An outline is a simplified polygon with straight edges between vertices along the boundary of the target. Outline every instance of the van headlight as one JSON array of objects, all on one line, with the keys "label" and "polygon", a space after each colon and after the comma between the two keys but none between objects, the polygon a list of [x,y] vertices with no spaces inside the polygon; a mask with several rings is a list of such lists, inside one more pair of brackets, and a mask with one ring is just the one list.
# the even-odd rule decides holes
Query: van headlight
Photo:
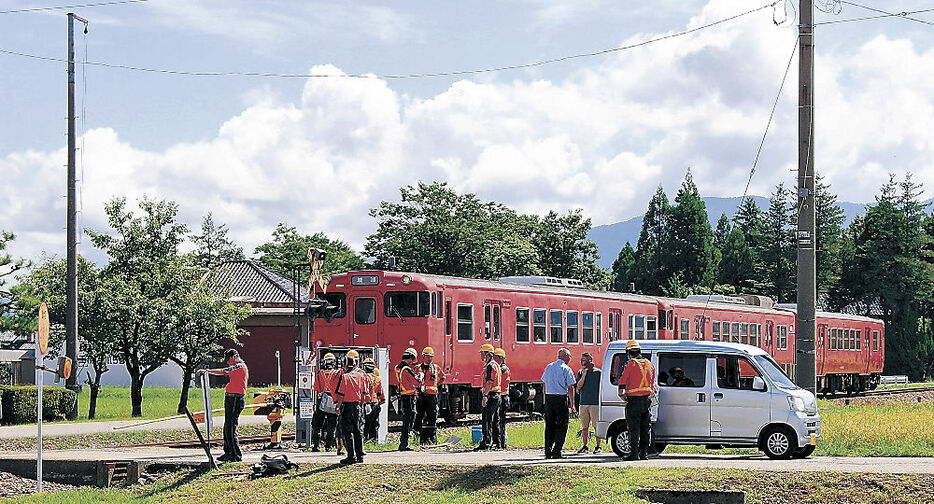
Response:
[{"label": "van headlight", "polygon": [[803,399],[799,397],[792,397],[790,395],[787,399],[789,404],[789,408],[794,411],[803,412],[805,411],[805,403]]}]

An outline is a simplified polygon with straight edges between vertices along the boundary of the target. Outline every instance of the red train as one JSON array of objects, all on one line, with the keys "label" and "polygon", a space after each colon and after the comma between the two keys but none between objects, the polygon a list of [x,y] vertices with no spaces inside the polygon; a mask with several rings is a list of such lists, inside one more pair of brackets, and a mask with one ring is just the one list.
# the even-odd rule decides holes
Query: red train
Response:
[{"label": "red train", "polygon": [[[325,299],[338,308],[332,320],[316,319],[312,344],[322,347],[388,347],[391,363],[397,363],[406,348],[434,347],[436,361],[448,375],[438,403],[443,415],[451,420],[478,409],[481,363],[478,349],[486,342],[505,349],[512,374],[510,393],[517,408],[538,408],[543,400],[540,378],[544,365],[556,359],[557,349],[566,345],[576,357],[588,351],[601,363],[607,342],[620,339],[697,339],[738,342],[759,346],[770,352],[792,378],[795,373],[795,311],[770,306],[766,298],[676,299],[582,289],[578,281],[541,277],[516,277],[499,282],[434,275],[368,270],[333,275]],[[873,388],[878,383],[884,356],[884,333],[882,321],[839,314],[819,313],[817,370],[820,390],[828,392]],[[396,387],[395,376],[389,377],[392,396]]]}]

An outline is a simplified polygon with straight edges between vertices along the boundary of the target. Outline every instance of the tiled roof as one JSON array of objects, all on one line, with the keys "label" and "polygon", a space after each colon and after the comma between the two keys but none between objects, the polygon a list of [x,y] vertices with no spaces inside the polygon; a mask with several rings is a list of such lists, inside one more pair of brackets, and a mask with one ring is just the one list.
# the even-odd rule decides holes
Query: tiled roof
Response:
[{"label": "tiled roof", "polygon": [[[229,290],[230,299],[244,301],[256,306],[260,306],[272,304],[293,304],[293,282],[269,270],[257,262],[250,260],[236,260],[224,262],[207,275],[207,281],[218,289]],[[308,298],[305,286],[300,284],[298,288],[301,302],[307,302]]]}]

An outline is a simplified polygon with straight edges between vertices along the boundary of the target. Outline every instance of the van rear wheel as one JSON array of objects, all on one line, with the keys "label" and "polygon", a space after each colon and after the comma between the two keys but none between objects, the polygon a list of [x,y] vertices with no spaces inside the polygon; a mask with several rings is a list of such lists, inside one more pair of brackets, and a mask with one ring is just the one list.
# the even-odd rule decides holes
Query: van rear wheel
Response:
[{"label": "van rear wheel", "polygon": [[631,451],[629,437],[629,432],[625,426],[620,426],[613,431],[609,437],[611,446],[615,454],[621,458],[625,458],[629,456]]},{"label": "van rear wheel", "polygon": [[761,441],[761,448],[770,459],[789,459],[797,448],[797,443],[795,437],[790,434],[789,429],[782,427],[773,427],[764,432]]}]

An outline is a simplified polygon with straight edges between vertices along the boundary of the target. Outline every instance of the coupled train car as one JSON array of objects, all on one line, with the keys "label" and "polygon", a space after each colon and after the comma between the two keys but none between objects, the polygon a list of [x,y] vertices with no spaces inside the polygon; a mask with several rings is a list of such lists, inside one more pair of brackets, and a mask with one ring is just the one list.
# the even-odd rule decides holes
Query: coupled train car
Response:
[{"label": "coupled train car", "polygon": [[[314,347],[387,348],[390,362],[396,364],[406,348],[435,348],[435,361],[447,376],[439,394],[440,415],[450,421],[479,410],[481,377],[480,346],[488,342],[505,350],[512,375],[511,396],[515,411],[539,410],[543,400],[541,374],[545,365],[555,360],[560,346],[572,349],[572,368],[578,368],[576,359],[584,352],[592,353],[595,362],[601,362],[608,342],[619,340],[683,339],[739,342],[758,346],[769,352],[790,376],[794,376],[795,311],[736,299],[683,300],[624,293],[586,290],[577,281],[540,277],[516,277],[492,281],[392,271],[365,270],[333,275],[324,298],[336,308],[331,319],[316,319],[312,339]],[[879,320],[836,314],[819,314],[818,374],[825,392],[873,387],[881,371],[884,332]],[[396,394],[396,376],[388,376],[391,397]]]}]

